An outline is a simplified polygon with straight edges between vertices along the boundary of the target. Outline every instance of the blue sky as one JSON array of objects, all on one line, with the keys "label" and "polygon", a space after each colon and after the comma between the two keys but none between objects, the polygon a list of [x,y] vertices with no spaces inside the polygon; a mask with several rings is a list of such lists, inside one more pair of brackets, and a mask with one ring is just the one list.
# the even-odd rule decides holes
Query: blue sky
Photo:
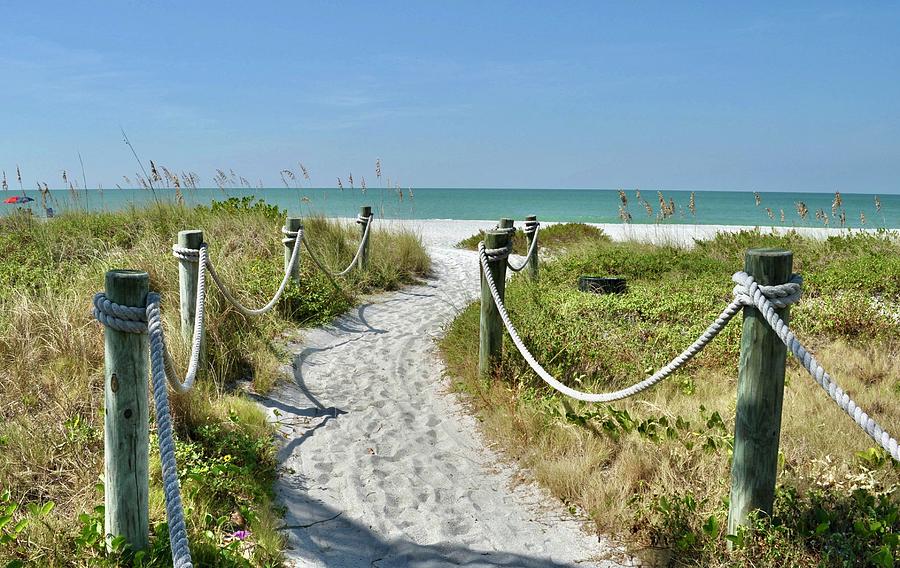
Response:
[{"label": "blue sky", "polygon": [[140,155],[179,170],[195,170],[209,186],[215,168],[232,168],[249,179],[280,186],[279,171],[304,162],[317,186],[330,186],[350,172],[373,183],[375,158],[382,158],[385,174],[411,187],[569,187],[900,192],[900,3],[808,3],[538,2],[122,2],[0,3],[5,32],[0,37],[0,166],[10,177],[19,163],[28,189],[39,179],[58,186],[61,169],[79,170],[77,152],[83,156],[89,185],[112,186],[138,169],[119,131],[123,126]]}]

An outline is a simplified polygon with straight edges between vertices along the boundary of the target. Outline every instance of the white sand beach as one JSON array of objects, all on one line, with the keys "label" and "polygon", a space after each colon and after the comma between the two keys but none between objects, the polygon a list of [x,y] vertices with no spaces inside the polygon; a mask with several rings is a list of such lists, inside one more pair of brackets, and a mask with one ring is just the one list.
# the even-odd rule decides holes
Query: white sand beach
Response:
[{"label": "white sand beach", "polygon": [[[495,221],[386,221],[386,225],[402,225],[420,232],[433,260],[433,274],[424,284],[369,298],[361,306],[326,326],[303,333],[302,341],[290,346],[294,356],[291,378],[260,402],[278,423],[283,439],[278,457],[283,469],[276,493],[287,510],[285,518],[289,560],[297,566],[359,567],[516,566],[630,566],[638,564],[619,548],[593,534],[584,518],[574,515],[530,480],[528,473],[507,462],[489,446],[458,395],[452,393],[434,342],[451,319],[479,293],[476,253],[452,248],[455,243],[481,229],[491,229]],[[602,226],[613,238],[686,245],[728,227],[658,225]],[[824,236],[824,229],[804,230]]]}]

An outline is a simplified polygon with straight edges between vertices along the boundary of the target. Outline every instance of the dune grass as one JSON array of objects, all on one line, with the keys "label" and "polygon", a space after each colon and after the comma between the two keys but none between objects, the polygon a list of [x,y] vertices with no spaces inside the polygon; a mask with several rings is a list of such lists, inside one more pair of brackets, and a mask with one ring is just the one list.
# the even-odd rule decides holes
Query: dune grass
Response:
[{"label": "dune grass", "polygon": [[[184,367],[187,349],[178,338],[178,270],[170,250],[179,229],[202,228],[218,271],[244,304],[260,306],[273,294],[283,273],[282,210],[248,199],[235,199],[191,209],[164,204],[118,213],[69,213],[45,222],[18,214],[0,220],[0,526],[0,565],[117,565],[126,556],[104,552],[103,523],[103,331],[90,315],[91,295],[102,288],[104,271],[114,268],[137,268],[150,273],[151,289],[161,292],[164,326],[177,361]],[[280,335],[293,328],[326,321],[346,310],[362,293],[395,288],[418,279],[429,270],[429,260],[416,234],[378,229],[376,225],[372,233],[369,270],[331,281],[302,256],[301,285],[290,285],[276,311],[251,321],[240,314],[213,288],[208,296],[206,365],[194,391],[185,395],[170,394],[177,432],[179,469],[195,563],[205,566],[267,566],[280,564],[282,544],[271,488],[275,473],[273,429],[255,403],[241,393],[245,388],[265,393],[278,379],[287,355],[280,347]],[[306,233],[325,261],[335,266],[348,264],[359,239],[358,228],[319,218],[305,220]],[[155,538],[141,565],[166,566],[170,563],[155,437],[151,442],[151,530]]]},{"label": "dune grass", "polygon": [[[541,248],[557,251],[579,242],[586,241],[609,242],[609,237],[599,228],[582,223],[558,223],[541,226],[539,233],[539,244]],[[527,240],[522,229],[518,229],[513,236],[513,254],[525,255],[528,251]],[[484,230],[479,232],[459,242],[457,247],[476,251],[478,243],[484,239]]]},{"label": "dune grass", "polygon": [[[900,469],[830,400],[793,359],[789,359],[781,440],[782,462],[774,517],[760,520],[731,555],[726,550],[726,523],[741,324],[734,322],[688,366],[652,390],[620,403],[590,405],[560,397],[543,385],[506,338],[504,359],[490,381],[477,378],[479,307],[473,303],[454,321],[440,347],[459,390],[466,392],[488,435],[495,439],[564,502],[587,512],[600,532],[613,534],[646,560],[671,565],[734,566],[893,566],[900,530]],[[625,386],[648,376],[696,338],[731,297],[730,274],[743,267],[743,251],[753,247],[783,247],[794,251],[795,270],[805,275],[804,300],[790,311],[795,332],[854,399],[895,436],[900,432],[900,246],[897,235],[857,233],[816,242],[794,234],[771,236],[749,231],[699,242],[691,249],[627,243],[583,242],[568,247],[568,253],[542,265],[539,285],[517,275],[507,286],[506,302],[523,340],[550,372],[571,386],[589,391],[603,391]],[[607,273],[627,276],[629,289],[626,295],[596,295],[577,292],[578,275]]]}]

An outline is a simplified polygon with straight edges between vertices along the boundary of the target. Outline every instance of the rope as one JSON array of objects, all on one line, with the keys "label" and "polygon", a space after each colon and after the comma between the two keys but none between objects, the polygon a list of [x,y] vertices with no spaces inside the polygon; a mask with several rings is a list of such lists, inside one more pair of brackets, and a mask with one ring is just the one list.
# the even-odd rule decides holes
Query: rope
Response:
[{"label": "rope", "polygon": [[[195,303],[195,313],[188,369],[183,382],[179,380],[173,361],[167,348],[163,334],[159,334],[161,348],[164,356],[166,376],[173,389],[180,393],[185,393],[192,389],[198,372],[202,340],[205,334],[205,310],[207,290],[206,277],[206,270],[202,268],[198,271],[197,292]],[[173,246],[173,255],[181,260],[197,262],[201,268],[208,265],[208,245],[203,242],[198,250],[188,249],[177,245]]]},{"label": "rope", "polygon": [[813,378],[829,396],[845,413],[895,460],[900,462],[900,448],[897,441],[855,403],[840,387],[800,342],[776,311],[778,303],[767,297],[765,287],[758,285],[752,277],[744,272],[736,272],[732,279],[742,291],[741,301],[758,309],[777,335]]},{"label": "rope", "polygon": [[162,468],[162,477],[173,565],[177,568],[193,568],[192,564],[178,479],[172,421],[166,385],[166,351],[160,312],[160,297],[155,291],[148,294],[146,307],[127,307],[112,302],[101,292],[94,296],[94,315],[104,326],[129,333],[149,333],[152,387],[157,421],[158,443]]},{"label": "rope", "polygon": [[355,255],[348,266],[340,272],[333,271],[327,268],[324,263],[319,260],[315,255],[307,242],[304,239],[304,245],[315,264],[324,272],[334,276],[345,276],[358,263],[362,252],[368,240],[374,214],[372,214],[367,217],[357,216],[356,223],[361,224],[365,224],[365,230]]},{"label": "rope", "polygon": [[[207,258],[206,265],[214,282],[228,301],[241,313],[247,316],[258,316],[266,313],[272,309],[277,303],[285,290],[299,257],[300,244],[303,240],[303,231],[291,232],[281,229],[287,235],[292,235],[293,245],[291,256],[283,278],[275,294],[269,302],[260,308],[256,309],[251,309],[244,306],[237,300],[223,282],[216,271],[214,266],[211,261]],[[177,257],[176,247],[173,247],[173,254]]]},{"label": "rope", "polygon": [[534,254],[536,254],[539,228],[539,223],[536,221],[527,221],[526,224],[525,235],[533,235],[529,249],[529,250],[525,258],[519,266],[515,266],[507,257],[507,266],[514,272],[518,272],[525,268]]},{"label": "rope", "polygon": [[554,389],[572,398],[587,402],[612,402],[632,396],[655,385],[669,376],[685,364],[705,347],[727,324],[744,305],[737,299],[733,300],[697,340],[665,366],[650,377],[623,389],[606,393],[586,393],[567,386],[555,378],[540,365],[524,344],[512,323],[505,306],[500,298],[488,265],[489,258],[483,244],[479,243],[479,254],[482,270],[494,301],[503,322],[515,345],[525,360],[538,376]]},{"label": "rope", "polygon": [[513,342],[530,367],[550,386],[569,397],[588,402],[611,402],[632,396],[660,382],[686,363],[706,346],[744,306],[757,308],[781,340],[822,388],[843,411],[896,461],[900,461],[900,447],[895,439],[870,417],[838,386],[824,369],[804,347],[776,311],[799,301],[803,279],[798,275],[792,275],[788,283],[770,286],[759,285],[750,275],[742,271],[734,274],[732,280],[736,283],[733,300],[695,342],[652,376],[629,387],[608,393],[587,393],[570,388],[553,377],[536,361],[519,336],[499,295],[488,265],[489,257],[482,241],[479,245],[479,256],[481,267],[496,307]]}]

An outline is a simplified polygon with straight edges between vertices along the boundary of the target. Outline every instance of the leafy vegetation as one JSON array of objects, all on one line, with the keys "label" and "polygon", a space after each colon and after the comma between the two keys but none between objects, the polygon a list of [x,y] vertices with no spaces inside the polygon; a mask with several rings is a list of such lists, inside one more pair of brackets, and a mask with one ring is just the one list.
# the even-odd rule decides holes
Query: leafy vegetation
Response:
[{"label": "leafy vegetation", "polygon": [[[601,229],[584,223],[558,223],[554,224],[542,225],[539,232],[539,245],[543,248],[553,250],[563,249],[570,245],[584,241],[609,242],[609,238]],[[518,229],[513,236],[513,254],[526,255],[528,251],[527,240],[522,229]],[[472,250],[476,250],[478,245],[484,238],[484,230],[479,232],[459,242],[456,247]]]},{"label": "leafy vegetation", "polygon": [[[162,204],[118,213],[68,213],[45,222],[23,214],[0,219],[0,494],[0,566],[114,566],[126,560],[138,566],[165,566],[171,563],[156,441],[151,439],[151,548],[132,555],[118,539],[108,553],[103,531],[103,332],[90,315],[91,295],[102,288],[104,271],[114,268],[140,268],[150,274],[151,289],[161,292],[164,325],[177,362],[185,364],[188,347],[178,340],[178,269],[170,250],[179,229],[202,228],[218,271],[244,304],[259,306],[272,295],[284,271],[280,230],[285,212],[263,202],[244,198],[193,208]],[[178,461],[192,551],[199,566],[264,566],[280,564],[282,543],[271,491],[275,470],[273,430],[254,402],[240,393],[245,387],[264,393],[277,379],[286,354],[279,348],[279,335],[289,329],[325,321],[346,310],[361,292],[395,288],[423,276],[430,262],[418,238],[411,233],[382,231],[374,227],[368,271],[334,281],[326,277],[303,256],[300,285],[290,285],[277,309],[263,318],[246,319],[211,289],[207,314],[207,357],[198,386],[191,393],[171,396],[178,441]],[[305,232],[323,260],[335,267],[348,264],[359,240],[358,229],[320,218],[305,219]]]},{"label": "leafy vegetation", "polygon": [[[773,517],[756,519],[751,530],[726,536],[740,325],[733,322],[705,351],[667,381],[633,399],[609,405],[589,405],[561,397],[541,383],[507,339],[504,358],[490,381],[477,378],[479,307],[473,303],[453,322],[441,346],[450,371],[482,419],[487,433],[499,441],[563,501],[584,508],[601,532],[617,534],[639,555],[659,564],[730,566],[754,565],[893,566],[898,554],[900,468],[831,402],[794,359],[788,360],[778,489]],[[522,338],[546,369],[570,386],[589,391],[611,390],[645,378],[676,355],[711,323],[731,297],[731,274],[742,267],[746,248],[779,247],[794,251],[794,268],[805,277],[803,301],[791,309],[792,327],[843,387],[892,434],[900,430],[900,253],[900,238],[892,233],[850,233],[821,240],[807,240],[794,233],[776,236],[747,231],[721,235],[688,248],[590,240],[571,243],[564,255],[542,265],[539,284],[515,276],[507,285],[506,302]],[[578,292],[576,282],[581,274],[614,274],[628,278],[627,295],[598,295]],[[736,551],[726,551],[730,540]]]}]

